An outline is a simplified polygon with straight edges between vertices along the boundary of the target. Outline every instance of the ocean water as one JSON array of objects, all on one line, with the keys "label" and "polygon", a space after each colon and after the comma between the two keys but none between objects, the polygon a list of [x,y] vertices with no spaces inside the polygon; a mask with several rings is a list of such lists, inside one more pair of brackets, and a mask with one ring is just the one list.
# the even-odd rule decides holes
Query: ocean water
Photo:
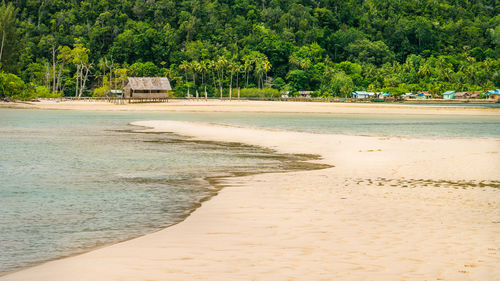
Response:
[{"label": "ocean water", "polygon": [[219,123],[234,125],[297,131],[319,133],[376,136],[401,137],[436,138],[500,138],[500,114],[496,116],[484,116],[474,115],[470,116],[456,115],[407,115],[385,114],[301,114],[279,113],[189,113],[159,118]]},{"label": "ocean water", "polygon": [[[218,188],[210,179],[238,174],[290,170],[298,166],[289,164],[306,159],[302,156],[280,155],[265,149],[243,145],[196,141],[169,134],[152,134],[133,132],[136,127],[128,126],[129,122],[140,120],[183,120],[321,133],[413,137],[465,137],[500,138],[500,116],[371,115],[355,114],[334,115],[330,114],[203,113],[127,112],[100,112],[0,109],[0,274],[49,260],[85,251],[100,246],[146,234],[181,221],[203,201],[216,194]],[[297,165],[301,168],[320,168],[316,167]]]},{"label": "ocean water", "polygon": [[304,156],[278,155],[269,150],[238,144],[227,144],[189,140],[176,135],[139,133],[130,130],[139,128],[130,126],[128,122],[142,118],[140,114],[116,114],[85,112],[0,109],[0,274],[49,260],[88,250],[100,246],[139,236],[179,222],[218,190],[214,178],[239,174],[288,170],[297,168],[292,162],[304,160]]}]

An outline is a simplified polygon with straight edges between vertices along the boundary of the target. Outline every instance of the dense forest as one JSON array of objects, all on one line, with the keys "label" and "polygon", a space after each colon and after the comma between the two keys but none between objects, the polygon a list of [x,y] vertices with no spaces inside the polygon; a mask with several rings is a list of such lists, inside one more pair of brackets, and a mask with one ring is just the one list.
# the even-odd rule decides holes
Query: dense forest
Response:
[{"label": "dense forest", "polygon": [[206,90],[210,96],[227,95],[231,87],[256,88],[254,92],[260,94],[309,90],[317,96],[343,96],[354,90],[388,91],[397,94],[412,91],[429,91],[436,94],[448,90],[485,90],[500,87],[500,1],[494,0],[262,0],[258,1],[234,0],[19,0],[2,2],[0,6],[0,96],[28,97],[35,96],[105,96],[110,90],[122,88],[128,76],[165,76],[170,78],[176,95],[183,96]]}]

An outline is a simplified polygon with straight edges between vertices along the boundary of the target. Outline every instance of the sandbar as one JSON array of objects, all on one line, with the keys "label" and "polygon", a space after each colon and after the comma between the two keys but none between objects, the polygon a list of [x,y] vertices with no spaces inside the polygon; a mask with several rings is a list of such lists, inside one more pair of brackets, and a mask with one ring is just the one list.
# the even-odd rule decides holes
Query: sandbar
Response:
[{"label": "sandbar", "polygon": [[79,255],[47,263],[3,276],[0,280],[241,280],[496,280],[500,274],[500,148],[499,139],[465,139],[397,138],[319,134],[178,121],[142,121],[133,123],[156,132],[170,132],[202,140],[242,143],[270,148],[282,153],[303,153],[320,155],[322,159],[314,161],[334,166],[323,170],[262,174],[226,179],[225,188],[181,223],[151,234]]}]

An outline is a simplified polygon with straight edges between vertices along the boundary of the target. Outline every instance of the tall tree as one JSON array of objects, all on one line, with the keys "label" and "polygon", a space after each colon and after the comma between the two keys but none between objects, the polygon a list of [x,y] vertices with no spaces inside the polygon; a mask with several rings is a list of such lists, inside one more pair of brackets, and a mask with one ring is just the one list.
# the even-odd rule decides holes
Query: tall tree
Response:
[{"label": "tall tree", "polygon": [[17,21],[16,16],[18,10],[14,7],[12,3],[7,4],[3,0],[0,6],[0,69],[11,70],[9,71],[15,70],[16,63],[15,59],[17,52],[20,48],[20,43],[18,39]]}]

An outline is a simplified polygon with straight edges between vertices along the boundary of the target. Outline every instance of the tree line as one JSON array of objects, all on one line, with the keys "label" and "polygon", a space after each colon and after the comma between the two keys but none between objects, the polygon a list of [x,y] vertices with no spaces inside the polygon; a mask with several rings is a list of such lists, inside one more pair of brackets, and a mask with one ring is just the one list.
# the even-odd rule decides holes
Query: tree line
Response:
[{"label": "tree line", "polygon": [[484,90],[500,87],[500,5],[497,1],[437,0],[265,0],[258,1],[202,0],[103,0],[64,1],[60,0],[4,0],[0,6],[0,95],[64,95],[68,96],[107,95],[111,89],[121,89],[129,76],[169,76],[177,95],[232,96],[235,88],[267,88],[292,93],[302,90],[314,91],[317,96],[344,96],[354,90],[390,91],[396,94],[411,91],[427,91],[438,93],[448,90]]}]

